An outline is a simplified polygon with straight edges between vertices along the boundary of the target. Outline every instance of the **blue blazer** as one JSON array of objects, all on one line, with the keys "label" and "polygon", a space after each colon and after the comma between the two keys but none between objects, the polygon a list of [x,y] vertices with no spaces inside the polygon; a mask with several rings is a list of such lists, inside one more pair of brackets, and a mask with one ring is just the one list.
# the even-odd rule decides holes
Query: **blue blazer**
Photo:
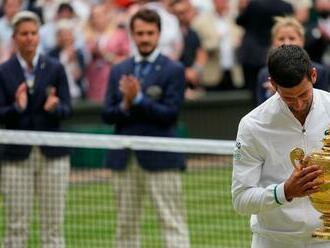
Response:
[{"label": "blue blazer", "polygon": [[[25,79],[24,72],[16,56],[15,55],[7,61],[0,65],[0,121],[6,129],[21,130],[48,131],[60,131],[60,121],[70,116],[72,112],[69,89],[66,75],[63,66],[55,60],[40,54],[39,60],[36,67],[34,88],[33,92],[28,94],[28,103],[27,107],[23,112],[19,112],[15,105],[15,94],[18,87]],[[29,155],[31,150],[31,146],[26,146],[6,145],[1,159],[14,160],[19,160],[26,159]],[[60,100],[58,107],[54,112],[50,113],[43,110],[43,106],[47,98],[49,89],[53,85],[56,89],[56,93]],[[42,153],[48,157],[56,157],[65,155],[69,153],[69,149],[65,148],[41,146]]]},{"label": "blue blazer", "polygon": [[[160,54],[153,64],[151,70],[143,81],[142,88],[143,97],[140,102],[132,106],[129,113],[123,112],[120,107],[122,96],[119,90],[119,81],[123,75],[134,75],[134,58],[128,59],[121,63],[113,66],[110,76],[102,116],[103,120],[109,124],[114,124],[115,134],[124,135],[170,137],[176,137],[176,124],[180,108],[184,98],[184,84],[185,80],[184,75],[184,68],[179,62],[175,62]],[[156,171],[172,169],[185,169],[183,154],[164,152],[137,151],[135,153],[139,163],[145,170]],[[125,170],[129,156],[131,151],[127,150],[109,150],[106,162],[109,167],[115,170]]]}]

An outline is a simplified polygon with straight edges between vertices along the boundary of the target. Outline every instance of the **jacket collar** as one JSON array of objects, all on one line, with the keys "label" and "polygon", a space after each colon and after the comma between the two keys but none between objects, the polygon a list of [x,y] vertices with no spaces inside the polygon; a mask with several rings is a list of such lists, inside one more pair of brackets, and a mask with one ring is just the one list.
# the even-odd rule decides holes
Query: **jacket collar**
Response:
[{"label": "jacket collar", "polygon": [[139,63],[143,61],[148,61],[150,63],[154,63],[160,54],[160,51],[157,47],[149,56],[145,57],[143,57],[140,53],[136,52],[136,54],[134,56],[134,61],[135,63]]},{"label": "jacket collar", "polygon": [[[18,51],[16,54],[18,61],[19,62],[21,66],[24,71],[29,71],[29,69],[26,61],[21,55]],[[34,57],[32,62],[33,68],[34,71],[38,63],[40,55],[40,52],[38,52],[38,49]]]}]

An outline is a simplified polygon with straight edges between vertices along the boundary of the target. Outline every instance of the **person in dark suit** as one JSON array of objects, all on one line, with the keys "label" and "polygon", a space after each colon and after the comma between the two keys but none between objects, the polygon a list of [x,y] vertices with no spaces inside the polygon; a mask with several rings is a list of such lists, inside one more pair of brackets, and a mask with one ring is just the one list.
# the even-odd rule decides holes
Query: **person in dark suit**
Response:
[{"label": "person in dark suit", "polygon": [[276,16],[283,16],[293,14],[293,6],[285,1],[283,0],[239,0],[240,4],[240,12],[236,20],[237,24],[243,27],[245,32],[243,37],[241,46],[238,52],[239,63],[242,65],[244,77],[245,85],[251,92],[253,96],[253,100],[256,102],[255,90],[258,72],[262,68],[266,65],[266,58],[268,50],[271,44],[271,37],[270,33],[273,23],[273,18]]},{"label": "person in dark suit", "polygon": [[[134,56],[113,67],[109,80],[102,117],[107,124],[114,124],[115,134],[126,135],[172,137],[176,136],[176,124],[180,108],[184,98],[185,79],[184,74],[184,68],[179,62],[175,62],[160,53],[157,47],[161,30],[160,17],[154,10],[141,9],[131,18],[130,27],[132,38],[137,48]],[[189,238],[182,198],[180,171],[186,168],[182,154],[166,152],[138,151],[124,150],[113,150],[108,153],[107,165],[113,170],[113,179],[115,194],[118,202],[117,227],[114,247],[140,247],[139,226],[145,192],[149,193],[158,213],[165,242],[167,248],[184,247],[189,247]]]},{"label": "person in dark suit", "polygon": [[[272,29],[272,47],[278,47],[284,44],[287,45],[297,45],[303,48],[304,44],[304,27],[293,17],[275,17],[275,23]],[[275,93],[275,89],[273,89],[271,84],[269,80],[269,75],[268,68],[264,67],[259,71],[256,87],[257,103],[260,104],[262,103]],[[329,78],[329,71],[322,65],[312,61],[312,65],[317,71],[317,78],[314,87],[320,89],[328,91],[330,85]]]},{"label": "person in dark suit", "polygon": [[[63,66],[59,63],[37,52],[39,41],[39,29],[40,21],[33,12],[23,11],[15,15],[12,22],[13,26],[13,41],[17,52],[7,61],[0,65],[0,121],[6,129],[42,131],[59,131],[61,120],[71,116],[71,105],[67,80]],[[2,155],[1,179],[6,217],[6,232],[3,247],[27,248],[28,231],[33,213],[34,194],[38,194],[40,210],[41,240],[42,247],[54,247],[58,248],[65,247],[62,225],[63,226],[65,197],[69,173],[69,151],[65,148],[41,146],[19,146],[9,145],[4,147],[4,151]]]}]

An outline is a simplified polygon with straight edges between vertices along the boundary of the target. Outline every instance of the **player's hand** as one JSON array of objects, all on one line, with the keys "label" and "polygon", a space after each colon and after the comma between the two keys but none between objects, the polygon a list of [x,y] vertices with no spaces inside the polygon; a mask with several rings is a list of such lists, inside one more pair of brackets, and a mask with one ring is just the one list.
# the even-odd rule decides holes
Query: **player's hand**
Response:
[{"label": "player's hand", "polygon": [[284,185],[284,189],[286,198],[289,201],[297,197],[304,197],[309,195],[320,191],[320,186],[325,182],[318,177],[323,173],[321,168],[317,165],[312,165],[308,166],[298,165],[294,170],[291,175],[287,180]]}]

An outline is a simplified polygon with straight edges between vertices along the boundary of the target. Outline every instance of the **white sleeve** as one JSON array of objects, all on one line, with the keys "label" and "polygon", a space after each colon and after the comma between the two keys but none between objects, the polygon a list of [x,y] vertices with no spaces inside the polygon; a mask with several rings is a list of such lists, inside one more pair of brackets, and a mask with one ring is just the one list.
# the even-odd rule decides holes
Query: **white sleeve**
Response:
[{"label": "white sleeve", "polygon": [[284,183],[276,184],[271,184],[266,187],[259,187],[264,161],[264,152],[257,139],[248,128],[243,119],[239,126],[233,160],[232,192],[233,204],[235,210],[242,214],[256,214],[261,212],[268,211],[281,206],[283,204],[287,203],[284,193]]}]

